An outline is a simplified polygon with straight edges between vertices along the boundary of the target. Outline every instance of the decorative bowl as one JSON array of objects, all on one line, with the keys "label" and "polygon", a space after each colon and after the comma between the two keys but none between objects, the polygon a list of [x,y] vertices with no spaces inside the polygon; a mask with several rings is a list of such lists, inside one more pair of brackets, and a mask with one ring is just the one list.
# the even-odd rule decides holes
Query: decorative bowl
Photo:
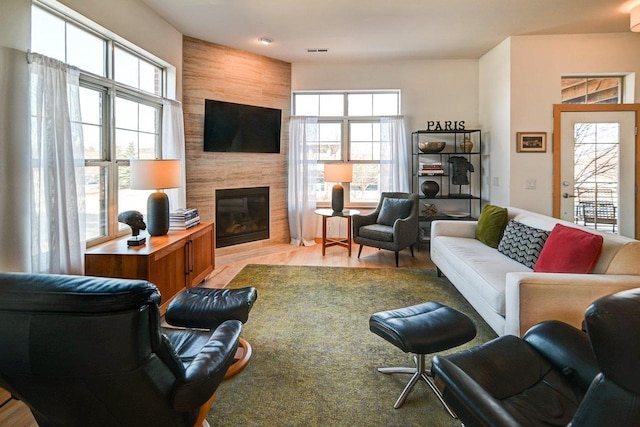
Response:
[{"label": "decorative bowl", "polygon": [[445,148],[447,142],[443,141],[430,141],[428,142],[419,142],[418,145],[418,149],[423,153],[437,153],[441,151]]}]

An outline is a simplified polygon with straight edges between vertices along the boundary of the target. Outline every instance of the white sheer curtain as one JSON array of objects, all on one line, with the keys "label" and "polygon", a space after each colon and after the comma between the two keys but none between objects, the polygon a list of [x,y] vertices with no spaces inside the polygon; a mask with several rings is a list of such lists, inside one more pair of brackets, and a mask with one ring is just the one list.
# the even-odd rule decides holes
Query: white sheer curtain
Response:
[{"label": "white sheer curtain", "polygon": [[383,117],[380,121],[380,137],[381,141],[380,148],[380,192],[388,191],[410,192],[409,145],[406,135],[404,121],[403,117],[399,116]]},{"label": "white sheer curtain", "polygon": [[84,154],[79,93],[79,73],[77,69],[56,60],[34,54],[30,56],[31,176],[31,273],[84,274],[85,230],[84,168]]},{"label": "white sheer curtain", "polygon": [[291,117],[290,123],[289,144],[288,205],[288,210],[291,244],[309,246],[315,244],[315,239],[317,224],[317,217],[313,212],[316,205],[315,196],[316,170],[317,160],[311,156],[311,152],[308,148],[308,141],[317,141],[317,117]]},{"label": "white sheer curtain", "polygon": [[182,160],[182,184],[180,188],[165,190],[170,202],[170,210],[174,211],[180,208],[187,208],[186,203],[186,182],[184,120],[182,105],[179,101],[167,99],[163,99],[162,128],[162,157],[166,159],[178,159]]}]

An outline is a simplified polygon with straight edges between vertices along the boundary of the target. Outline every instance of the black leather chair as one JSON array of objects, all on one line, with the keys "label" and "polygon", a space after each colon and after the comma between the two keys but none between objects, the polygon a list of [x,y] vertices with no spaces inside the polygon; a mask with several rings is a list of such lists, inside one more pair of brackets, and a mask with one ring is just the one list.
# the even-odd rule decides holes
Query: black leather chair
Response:
[{"label": "black leather chair", "polygon": [[593,303],[586,311],[585,324],[587,334],[559,321],[543,322],[530,329],[522,339],[512,336],[503,336],[478,347],[447,356],[437,356],[433,362],[433,370],[443,389],[443,397],[466,427],[481,426],[572,426],[576,427],[629,426],[640,426],[640,297],[640,288],[604,297]]},{"label": "black leather chair", "polygon": [[215,330],[175,329],[162,327],[158,304],[161,296],[155,286],[146,281],[73,276],[0,273],[0,385],[28,406],[40,426],[190,426],[202,424],[237,348],[242,325],[238,320],[224,321]]},{"label": "black leather chair", "polygon": [[356,215],[352,216],[353,232],[353,241],[359,244],[358,259],[360,256],[364,245],[389,250],[395,252],[395,263],[397,268],[399,263],[399,251],[409,247],[413,258],[413,245],[417,242],[419,218],[418,209],[418,195],[413,193],[391,192],[383,192],[378,205],[374,211],[364,215]]}]

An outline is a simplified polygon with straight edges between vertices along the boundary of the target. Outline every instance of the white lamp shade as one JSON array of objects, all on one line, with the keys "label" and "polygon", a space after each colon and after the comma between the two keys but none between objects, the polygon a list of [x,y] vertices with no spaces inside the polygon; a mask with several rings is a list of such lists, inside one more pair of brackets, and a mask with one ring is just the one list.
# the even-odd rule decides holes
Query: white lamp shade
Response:
[{"label": "white lamp shade", "polygon": [[130,189],[143,190],[177,188],[181,186],[181,160],[148,160],[132,159],[130,162]]},{"label": "white lamp shade", "polygon": [[640,32],[640,4],[637,4],[632,10],[631,8],[630,17],[630,30],[633,32]]},{"label": "white lamp shade", "polygon": [[343,183],[352,181],[353,165],[348,163],[334,163],[330,164],[325,164],[324,169],[324,180],[327,182],[334,182]]}]

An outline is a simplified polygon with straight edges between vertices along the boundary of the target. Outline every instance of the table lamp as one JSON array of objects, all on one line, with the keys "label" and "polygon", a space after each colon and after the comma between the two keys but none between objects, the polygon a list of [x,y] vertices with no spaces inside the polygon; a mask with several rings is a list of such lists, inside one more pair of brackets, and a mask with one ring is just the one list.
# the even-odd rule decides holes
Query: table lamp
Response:
[{"label": "table lamp", "polygon": [[159,190],[173,188],[177,188],[181,186],[181,160],[148,160],[132,159],[130,162],[130,188],[138,190],[148,190],[152,189],[156,191],[149,195],[147,202],[147,230],[151,236],[159,236],[167,234],[170,225],[169,210],[169,201],[167,195]]},{"label": "table lamp", "polygon": [[331,206],[335,214],[343,211],[344,205],[344,190],[341,183],[352,182],[353,165],[348,163],[332,163],[330,164],[325,164],[324,169],[324,178],[325,182],[336,182],[332,189],[332,199]]}]

